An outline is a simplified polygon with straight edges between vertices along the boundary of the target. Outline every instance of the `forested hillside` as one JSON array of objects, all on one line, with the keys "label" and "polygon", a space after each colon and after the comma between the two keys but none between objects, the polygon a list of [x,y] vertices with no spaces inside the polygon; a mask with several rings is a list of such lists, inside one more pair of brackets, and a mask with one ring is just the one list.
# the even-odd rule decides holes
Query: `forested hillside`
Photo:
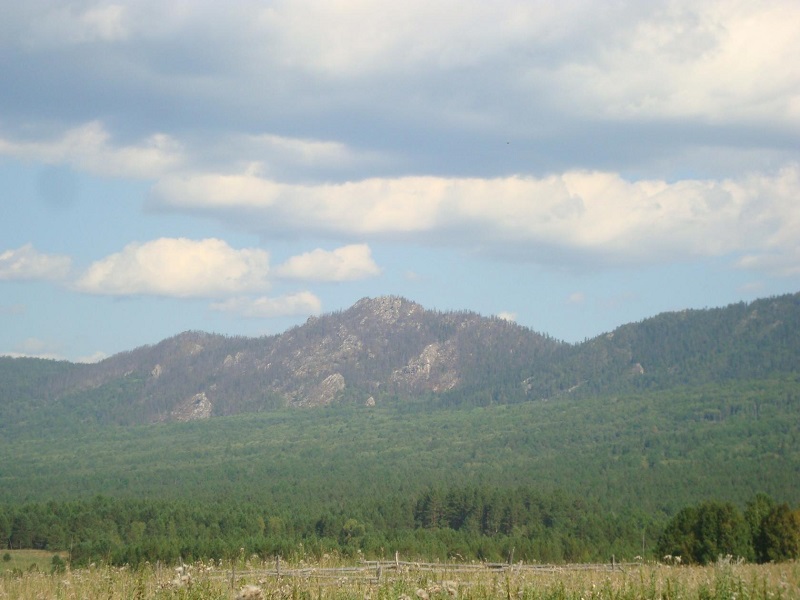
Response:
[{"label": "forested hillside", "polygon": [[[373,556],[399,551],[414,556],[502,559],[514,547],[520,560],[594,560],[654,553],[667,522],[684,507],[708,500],[730,503],[739,510],[760,491],[795,508],[800,500],[800,397],[797,377],[585,399],[577,398],[455,409],[399,402],[373,406],[332,406],[306,411],[284,409],[255,415],[122,428],[79,427],[43,438],[34,433],[0,441],[0,506],[6,506],[8,543],[61,549],[70,535],[87,558],[109,552],[119,559],[213,555],[249,550],[268,554],[360,550]],[[96,502],[109,516],[54,519],[48,515],[92,512]],[[136,536],[143,526],[153,536]]]},{"label": "forested hillside", "polygon": [[490,405],[559,398],[567,394],[589,396],[769,377],[797,373],[800,347],[800,295],[796,294],[714,309],[665,313],[573,346],[506,321],[469,312],[437,313],[400,297],[363,299],[348,310],[315,318],[278,336],[255,338],[230,337],[190,331],[150,346],[123,353],[91,366],[39,360],[0,358],[0,376],[5,383],[0,390],[0,428],[10,434],[21,426],[62,427],[75,422],[114,425],[190,420],[292,407],[309,407],[340,403],[364,404],[398,399],[448,405]]},{"label": "forested hillside", "polygon": [[378,557],[400,552],[407,556],[506,560],[512,551],[519,560],[584,561],[681,551],[692,560],[705,563],[717,551],[738,552],[752,561],[800,555],[800,389],[797,294],[724,308],[663,314],[572,346],[507,322],[470,313],[437,313],[400,298],[365,300],[344,312],[320,317],[277,337],[235,338],[191,332],[90,365],[28,359],[0,358],[0,545],[73,550],[75,560],[107,559],[117,562],[230,555],[241,551],[299,557],[333,551]]}]

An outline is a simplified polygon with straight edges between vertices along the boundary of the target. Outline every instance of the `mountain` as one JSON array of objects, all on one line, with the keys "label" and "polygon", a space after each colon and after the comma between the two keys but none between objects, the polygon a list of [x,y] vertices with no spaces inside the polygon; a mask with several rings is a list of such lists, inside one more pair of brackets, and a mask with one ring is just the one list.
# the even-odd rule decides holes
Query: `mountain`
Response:
[{"label": "mountain", "polygon": [[203,419],[211,417],[264,411],[282,407],[314,407],[340,402],[364,405],[389,400],[422,401],[453,405],[483,405],[558,398],[564,395],[593,395],[769,377],[797,372],[800,354],[800,293],[718,308],[664,313],[572,346],[502,319],[484,317],[472,312],[438,312],[401,297],[364,298],[347,310],[316,317],[277,336],[253,338],[224,336],[200,332],[186,332],[153,345],[118,354],[96,364],[84,365],[33,359],[0,358],[0,428],[55,424],[62,418],[100,424],[129,424]]},{"label": "mountain", "polygon": [[189,332],[88,365],[32,359],[0,358],[0,543],[57,550],[71,547],[74,556],[128,562],[240,555],[293,556],[296,552],[407,556],[503,560],[512,552],[522,560],[583,561],[615,556],[653,556],[656,541],[668,520],[684,507],[711,499],[741,506],[761,494],[795,506],[800,499],[800,372],[800,295],[789,295],[719,308],[664,313],[577,344],[567,344],[509,322],[472,313],[431,311],[401,297],[363,299],[347,310],[315,318],[278,336],[247,338]]}]

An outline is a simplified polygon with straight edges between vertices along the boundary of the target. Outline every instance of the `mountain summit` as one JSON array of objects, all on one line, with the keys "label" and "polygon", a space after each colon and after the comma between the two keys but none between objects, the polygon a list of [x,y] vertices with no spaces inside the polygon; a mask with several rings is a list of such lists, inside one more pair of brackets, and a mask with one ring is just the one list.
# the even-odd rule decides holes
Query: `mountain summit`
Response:
[{"label": "mountain summit", "polygon": [[315,407],[341,402],[369,405],[389,399],[427,399],[450,404],[486,404],[552,399],[568,393],[594,394],[634,388],[648,389],[795,373],[800,355],[800,293],[719,308],[665,313],[639,323],[629,324],[578,345],[569,345],[511,322],[466,311],[444,312],[429,310],[403,297],[364,298],[346,310],[312,318],[280,335],[253,338],[224,336],[192,331],[88,365],[26,359],[0,359],[0,381],[7,382],[0,394],[0,415],[7,424],[38,410],[57,412],[90,422],[123,424],[192,420],[287,407]]}]

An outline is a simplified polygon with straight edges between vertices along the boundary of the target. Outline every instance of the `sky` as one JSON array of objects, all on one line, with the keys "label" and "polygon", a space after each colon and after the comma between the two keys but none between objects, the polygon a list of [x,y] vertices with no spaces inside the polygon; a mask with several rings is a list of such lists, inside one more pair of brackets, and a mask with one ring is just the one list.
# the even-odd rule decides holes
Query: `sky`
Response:
[{"label": "sky", "polygon": [[559,0],[408,0],[400,2],[349,0],[127,2],[0,0],[0,354],[91,362],[190,330],[249,336],[278,334],[314,315],[343,310],[365,296],[399,295],[436,310],[469,310],[505,318],[558,339],[574,343],[665,311],[712,307],[800,291],[800,4],[795,0]]}]

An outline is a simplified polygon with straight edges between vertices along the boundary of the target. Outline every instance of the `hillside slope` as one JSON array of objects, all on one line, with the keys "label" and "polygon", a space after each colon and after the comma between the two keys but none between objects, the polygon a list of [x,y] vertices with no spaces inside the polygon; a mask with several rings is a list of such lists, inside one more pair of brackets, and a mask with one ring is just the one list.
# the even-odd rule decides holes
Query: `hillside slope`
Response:
[{"label": "hillside slope", "polygon": [[129,424],[191,420],[292,407],[315,407],[341,402],[363,405],[392,399],[425,401],[450,405],[485,405],[560,398],[566,394],[589,396],[762,378],[797,373],[800,358],[800,293],[719,308],[666,313],[629,325],[573,346],[501,319],[484,317],[472,312],[438,312],[400,297],[364,298],[347,310],[314,318],[277,336],[253,338],[224,336],[200,332],[186,332],[158,343],[116,355],[92,366],[27,359],[0,358],[0,429],[53,424],[66,420],[100,424]]}]

